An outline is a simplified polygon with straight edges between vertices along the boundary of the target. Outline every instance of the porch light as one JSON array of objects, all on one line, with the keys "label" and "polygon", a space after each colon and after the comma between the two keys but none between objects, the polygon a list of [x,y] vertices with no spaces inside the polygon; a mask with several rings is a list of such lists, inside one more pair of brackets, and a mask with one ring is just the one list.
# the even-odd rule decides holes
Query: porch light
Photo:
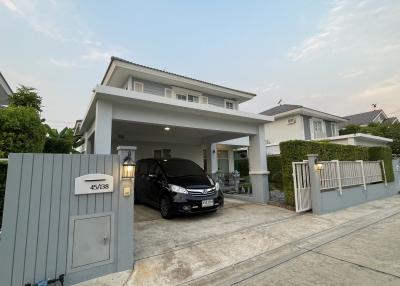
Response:
[{"label": "porch light", "polygon": [[123,168],[122,177],[123,178],[131,179],[134,178],[136,164],[135,163],[132,159],[131,156],[131,151],[129,151],[128,154],[124,160],[123,164]]},{"label": "porch light", "polygon": [[170,127],[165,127],[164,130],[166,131],[170,131]]},{"label": "porch light", "polygon": [[320,171],[324,169],[324,166],[321,161],[320,163],[318,160],[318,158],[315,159],[315,164],[314,166],[316,171]]}]

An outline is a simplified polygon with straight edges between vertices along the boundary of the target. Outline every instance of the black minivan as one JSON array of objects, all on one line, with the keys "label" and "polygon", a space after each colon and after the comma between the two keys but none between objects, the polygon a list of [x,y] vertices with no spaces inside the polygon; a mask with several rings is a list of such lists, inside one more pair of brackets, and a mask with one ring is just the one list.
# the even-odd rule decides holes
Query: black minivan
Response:
[{"label": "black minivan", "polygon": [[213,179],[204,172],[202,168],[192,161],[185,159],[171,158],[173,159],[142,159],[137,162],[135,178],[135,187],[134,192],[135,203],[144,203],[160,209],[160,212],[163,218],[170,218],[179,213],[194,213],[215,211],[222,207],[224,203],[224,198],[218,183],[215,183]]}]

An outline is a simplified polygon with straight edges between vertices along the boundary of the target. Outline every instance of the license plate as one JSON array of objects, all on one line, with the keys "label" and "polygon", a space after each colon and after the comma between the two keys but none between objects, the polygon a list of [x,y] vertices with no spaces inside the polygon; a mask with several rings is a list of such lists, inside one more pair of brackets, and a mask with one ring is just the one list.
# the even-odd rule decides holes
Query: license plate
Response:
[{"label": "license plate", "polygon": [[214,205],[214,201],[212,200],[203,200],[202,203],[202,207],[210,207]]}]

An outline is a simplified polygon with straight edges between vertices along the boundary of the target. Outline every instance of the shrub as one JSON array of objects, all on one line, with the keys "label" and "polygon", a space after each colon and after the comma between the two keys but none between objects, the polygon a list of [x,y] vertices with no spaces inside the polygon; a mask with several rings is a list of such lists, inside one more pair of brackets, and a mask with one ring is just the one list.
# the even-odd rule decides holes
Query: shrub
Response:
[{"label": "shrub", "polygon": [[382,160],[384,161],[385,171],[387,182],[392,182],[395,180],[392,162],[392,151],[390,148],[386,147],[370,147],[369,150],[369,160],[373,161],[378,160]]},{"label": "shrub", "polygon": [[270,173],[268,177],[269,184],[277,189],[283,190],[282,189],[282,167],[281,156],[279,155],[276,155],[272,156],[267,156],[267,167]]},{"label": "shrub", "polygon": [[45,143],[43,153],[57,153],[68,154],[71,152],[73,143],[71,140],[60,138],[53,138],[47,137],[45,141]]},{"label": "shrub", "polygon": [[34,108],[26,107],[10,107],[6,108],[0,109],[0,157],[7,157],[9,153],[35,152],[38,153],[42,152],[45,140],[45,129],[40,119],[39,115]]},{"label": "shrub", "polygon": [[366,147],[336,144],[324,142],[313,142],[297,140],[280,142],[282,166],[282,175],[283,187],[285,194],[286,203],[290,205],[294,206],[295,202],[294,197],[294,191],[292,173],[292,162],[297,162],[306,160],[308,154],[318,154],[320,159],[324,161],[335,160],[349,161],[362,160],[385,160],[385,165],[387,180],[392,179],[394,175],[393,172],[391,160],[391,150],[387,147],[374,147],[370,148]]}]

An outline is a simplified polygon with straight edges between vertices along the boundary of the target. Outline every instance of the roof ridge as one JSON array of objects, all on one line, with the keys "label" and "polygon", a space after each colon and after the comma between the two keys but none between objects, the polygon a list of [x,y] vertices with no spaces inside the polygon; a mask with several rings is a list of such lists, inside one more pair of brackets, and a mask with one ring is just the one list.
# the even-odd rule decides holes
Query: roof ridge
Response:
[{"label": "roof ridge", "polygon": [[[115,60],[142,67],[156,71],[161,72],[180,77],[199,82],[217,87],[218,87],[234,91],[241,93],[247,94],[252,96],[256,96],[257,94],[241,90],[236,89],[209,82],[197,79],[191,77],[178,74],[175,73],[162,70],[148,66],[136,63],[119,57],[113,56],[111,56],[111,60],[108,69],[107,67],[106,75],[112,63]],[[105,76],[104,75],[102,82],[103,84],[105,77]]]}]

